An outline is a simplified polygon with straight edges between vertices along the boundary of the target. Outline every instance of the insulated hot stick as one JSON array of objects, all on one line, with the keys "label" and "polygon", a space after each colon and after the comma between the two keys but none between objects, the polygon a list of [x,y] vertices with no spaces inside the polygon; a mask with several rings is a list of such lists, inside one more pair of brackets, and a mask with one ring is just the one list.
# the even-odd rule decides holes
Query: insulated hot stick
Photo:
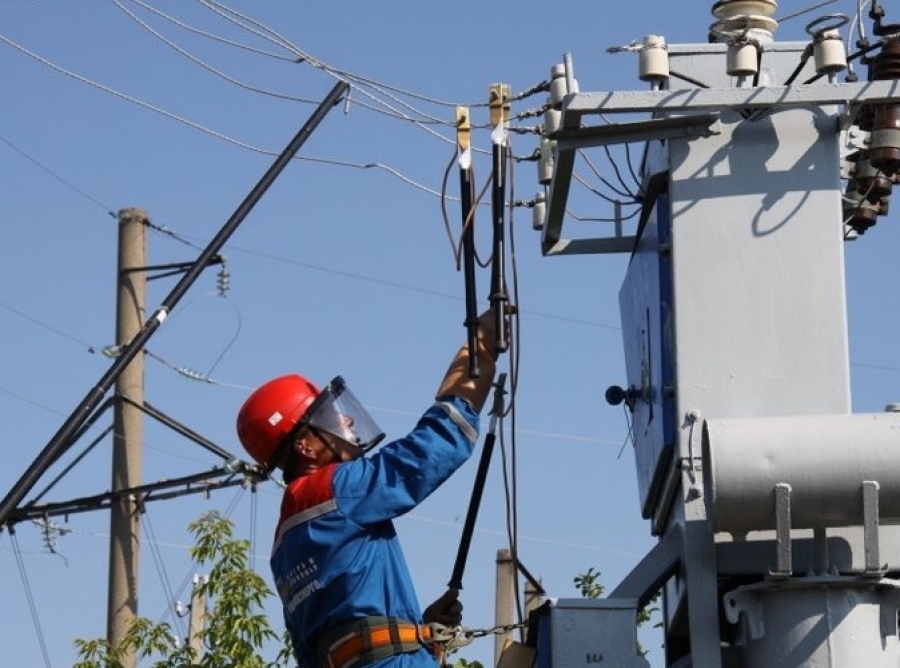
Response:
[{"label": "insulated hot stick", "polygon": [[462,579],[486,478],[496,437],[496,424],[498,419],[503,413],[504,408],[503,403],[504,389],[507,373],[501,373],[498,377],[495,386],[494,398],[488,432],[485,438],[474,485],[455,563],[448,587],[456,589],[462,589]]},{"label": "insulated hot stick", "polygon": [[122,350],[112,365],[76,408],[0,503],[0,528],[4,525],[19,503],[51,465],[71,446],[73,436],[90,417],[122,372],[137,355],[202,272],[217,256],[219,251],[323,119],[350,87],[345,81],[339,81],[283,151],[179,281],[153,315]]},{"label": "insulated hot stick", "polygon": [[459,154],[459,164],[462,217],[462,228],[461,237],[465,286],[466,317],[465,322],[468,336],[469,364],[469,377],[476,378],[480,376],[479,359],[477,353],[478,327],[478,309],[475,277],[476,273],[474,238],[474,210],[475,188],[473,171],[471,167],[470,136],[471,126],[468,108],[460,106],[457,110],[457,142]]},{"label": "insulated hot stick", "polygon": [[495,349],[498,354],[508,350],[508,343],[505,324],[507,297],[504,272],[505,262],[505,245],[504,232],[507,152],[508,141],[507,124],[510,106],[510,87],[506,84],[492,84],[490,88],[489,106],[492,126],[493,185],[492,192],[493,236],[492,270],[490,302],[494,310],[496,320],[495,325],[496,334]]}]

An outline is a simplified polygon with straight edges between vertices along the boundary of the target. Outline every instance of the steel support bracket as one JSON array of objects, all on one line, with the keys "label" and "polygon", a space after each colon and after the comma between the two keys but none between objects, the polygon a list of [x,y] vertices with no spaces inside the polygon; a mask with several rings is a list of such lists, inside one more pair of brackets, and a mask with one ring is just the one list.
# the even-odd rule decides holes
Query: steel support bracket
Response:
[{"label": "steel support bracket", "polygon": [[637,236],[623,235],[619,229],[614,237],[579,239],[562,239],[562,230],[577,151],[586,148],[678,138],[688,139],[704,137],[721,133],[718,113],[703,113],[694,115],[670,118],[664,118],[592,127],[566,127],[548,137],[556,143],[554,175],[549,190],[546,221],[542,237],[542,252],[545,256],[556,255],[591,254],[632,252]]}]

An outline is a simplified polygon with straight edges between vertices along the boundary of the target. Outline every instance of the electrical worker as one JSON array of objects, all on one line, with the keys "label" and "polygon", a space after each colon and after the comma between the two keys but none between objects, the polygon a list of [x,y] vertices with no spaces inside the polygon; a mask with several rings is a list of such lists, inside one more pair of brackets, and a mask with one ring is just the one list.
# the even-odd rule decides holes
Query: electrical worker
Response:
[{"label": "electrical worker", "polygon": [[363,456],[385,436],[339,376],[321,390],[300,375],[286,375],[263,384],[244,402],[237,419],[237,432],[245,449],[269,473],[279,467],[287,484],[271,557],[274,582],[281,598],[296,660],[301,668],[359,668],[373,664],[395,668],[434,668],[440,648],[433,646],[435,623],[449,627],[460,624],[462,608],[457,590],[450,588],[422,613],[392,522],[424,500],[470,457],[478,435],[479,415],[489,394],[495,371],[495,321],[493,309],[479,317],[477,353],[481,367],[478,378],[469,377],[469,349],[465,344],[454,357],[436,393],[436,400],[408,435],[386,444],[369,457]]}]

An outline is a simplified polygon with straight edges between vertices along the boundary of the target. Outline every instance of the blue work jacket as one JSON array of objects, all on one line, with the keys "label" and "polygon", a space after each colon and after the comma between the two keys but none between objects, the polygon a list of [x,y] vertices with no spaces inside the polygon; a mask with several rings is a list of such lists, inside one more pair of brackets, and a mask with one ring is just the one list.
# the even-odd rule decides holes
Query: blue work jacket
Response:
[{"label": "blue work jacket", "polygon": [[[370,616],[391,616],[420,624],[422,613],[392,521],[412,509],[436,489],[469,458],[478,435],[478,416],[465,400],[453,397],[433,404],[407,436],[388,443],[369,456],[329,465],[292,481],[284,494],[271,560],[275,584],[282,602],[296,658],[301,668],[321,668],[314,644],[320,635],[350,621]],[[434,667],[434,657],[424,647],[417,652],[398,655],[371,665]]]}]

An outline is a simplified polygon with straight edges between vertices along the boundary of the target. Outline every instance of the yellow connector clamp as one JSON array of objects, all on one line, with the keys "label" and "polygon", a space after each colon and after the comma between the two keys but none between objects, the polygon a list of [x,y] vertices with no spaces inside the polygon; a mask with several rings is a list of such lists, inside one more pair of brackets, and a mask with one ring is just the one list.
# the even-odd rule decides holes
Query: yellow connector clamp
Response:
[{"label": "yellow connector clamp", "polygon": [[491,126],[496,127],[509,121],[510,105],[510,88],[508,84],[496,83],[489,86],[489,105]]},{"label": "yellow connector clamp", "polygon": [[460,153],[469,149],[471,137],[471,121],[468,107],[464,106],[456,106],[456,113],[457,143]]}]

